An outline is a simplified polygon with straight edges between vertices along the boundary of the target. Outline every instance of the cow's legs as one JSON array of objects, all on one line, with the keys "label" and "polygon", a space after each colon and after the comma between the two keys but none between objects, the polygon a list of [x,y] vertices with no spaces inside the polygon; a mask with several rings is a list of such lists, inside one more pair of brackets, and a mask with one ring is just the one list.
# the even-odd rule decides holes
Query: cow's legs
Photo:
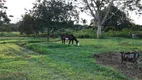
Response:
[{"label": "cow's legs", "polygon": [[62,43],[63,45],[64,41],[62,38]]},{"label": "cow's legs", "polygon": [[73,39],[72,41],[72,45],[74,43]]},{"label": "cow's legs", "polygon": [[69,40],[69,46],[71,44],[72,40]]},{"label": "cow's legs", "polygon": [[65,38],[64,40],[64,45],[65,43]]}]

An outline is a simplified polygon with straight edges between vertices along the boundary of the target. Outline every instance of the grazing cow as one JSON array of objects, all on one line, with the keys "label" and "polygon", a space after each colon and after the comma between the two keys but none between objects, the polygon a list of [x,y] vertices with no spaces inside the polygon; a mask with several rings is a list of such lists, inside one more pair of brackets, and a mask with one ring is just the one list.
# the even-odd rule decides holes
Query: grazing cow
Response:
[{"label": "grazing cow", "polygon": [[123,61],[127,61],[135,63],[137,63],[137,60],[139,57],[140,56],[138,52],[121,52],[121,59],[123,64]]},{"label": "grazing cow", "polygon": [[79,42],[74,35],[70,34],[63,34],[62,36],[61,34],[61,39],[63,44],[65,44],[65,40],[69,40],[69,45],[70,45],[71,41],[73,45],[74,41],[77,43],[75,44],[79,46]]}]

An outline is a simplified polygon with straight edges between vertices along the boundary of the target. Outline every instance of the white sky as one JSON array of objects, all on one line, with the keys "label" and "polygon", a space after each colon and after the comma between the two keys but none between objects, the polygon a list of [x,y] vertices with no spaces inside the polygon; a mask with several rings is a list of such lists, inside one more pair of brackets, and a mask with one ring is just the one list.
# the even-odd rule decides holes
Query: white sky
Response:
[{"label": "white sky", "polygon": [[[24,11],[25,7],[27,9],[31,9],[33,5],[31,4],[37,0],[6,0],[6,1],[5,5],[9,8],[8,9],[7,11],[8,15],[12,15],[15,17],[11,18],[12,21],[10,22],[14,22],[12,23],[19,21],[21,19],[21,15],[25,13],[25,9]],[[141,16],[137,16],[133,13],[131,17],[133,17],[131,18],[135,20],[133,21],[137,24],[138,24],[142,25],[142,14]],[[87,14],[81,14],[80,17],[84,17],[83,18],[88,20],[92,18],[91,17],[86,15]],[[88,23],[91,21],[87,21]]]},{"label": "white sky", "polygon": [[20,20],[21,19],[21,15],[25,13],[25,7],[27,9],[31,9],[33,5],[31,4],[37,0],[6,0],[5,6],[6,5],[8,8],[7,13],[8,15],[12,15],[15,17],[11,18],[12,22],[16,22]]}]

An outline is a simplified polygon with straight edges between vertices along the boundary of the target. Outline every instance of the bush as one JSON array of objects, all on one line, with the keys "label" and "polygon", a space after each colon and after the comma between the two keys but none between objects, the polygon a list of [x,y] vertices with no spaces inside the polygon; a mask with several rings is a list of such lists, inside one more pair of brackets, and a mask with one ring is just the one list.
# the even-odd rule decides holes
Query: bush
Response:
[{"label": "bush", "polygon": [[74,31],[73,33],[76,37],[81,38],[96,38],[96,31],[95,31],[91,29],[83,29],[85,30]]},{"label": "bush", "polygon": [[141,34],[137,34],[137,36],[138,38],[142,38],[142,32]]},{"label": "bush", "polygon": [[16,37],[20,36],[20,33],[18,32],[0,32],[0,37]]},{"label": "bush", "polygon": [[3,37],[5,35],[4,32],[1,32],[0,35],[0,37]]},{"label": "bush", "polygon": [[111,30],[105,33],[105,35],[109,36],[110,37],[125,37],[130,38],[131,37],[131,33],[132,31],[128,29],[124,29],[121,31],[111,31]]}]

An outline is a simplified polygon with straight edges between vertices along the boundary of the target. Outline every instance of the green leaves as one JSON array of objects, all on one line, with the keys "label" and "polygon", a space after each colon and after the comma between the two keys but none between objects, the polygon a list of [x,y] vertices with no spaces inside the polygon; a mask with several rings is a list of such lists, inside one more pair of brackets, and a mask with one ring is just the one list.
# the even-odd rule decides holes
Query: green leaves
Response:
[{"label": "green leaves", "polygon": [[29,35],[33,33],[34,33],[35,30],[34,25],[34,21],[33,17],[28,14],[25,14],[23,18],[23,20],[20,25],[19,28],[19,29],[21,33],[25,33],[25,34]]},{"label": "green leaves", "polygon": [[6,1],[4,0],[0,0],[0,22],[2,22],[2,24],[0,24],[0,26],[4,24],[5,23],[9,23],[10,21],[10,20],[7,15],[6,13],[6,9],[9,9],[4,5]]}]

